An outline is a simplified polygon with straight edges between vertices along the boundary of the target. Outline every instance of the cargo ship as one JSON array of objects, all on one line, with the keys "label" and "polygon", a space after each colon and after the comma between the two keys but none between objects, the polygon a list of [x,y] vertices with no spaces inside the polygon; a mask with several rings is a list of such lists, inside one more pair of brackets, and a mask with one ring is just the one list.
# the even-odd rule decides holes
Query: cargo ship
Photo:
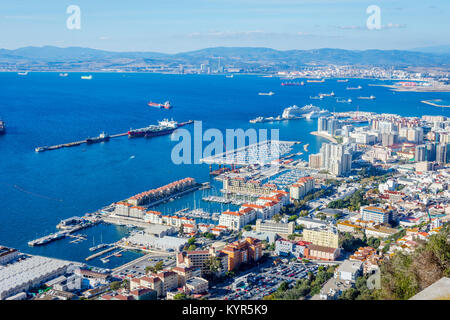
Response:
[{"label": "cargo ship", "polygon": [[359,85],[356,87],[347,87],[346,90],[359,90],[363,88]]},{"label": "cargo ship", "polygon": [[5,122],[1,120],[0,121],[0,135],[5,133],[6,129],[5,128]]},{"label": "cargo ship", "polygon": [[318,80],[314,80],[310,79],[306,81],[309,83],[321,83],[325,82],[325,79]]},{"label": "cargo ship", "polygon": [[336,95],[334,94],[336,93],[332,92],[328,94],[326,93],[319,93],[319,96],[324,97],[332,97]]},{"label": "cargo ship", "polygon": [[185,125],[194,122],[191,120],[183,123],[179,123],[173,120],[164,119],[163,121],[158,121],[158,125],[151,125],[147,127],[128,131],[128,138],[141,137],[152,137],[166,135],[170,134],[178,128]]},{"label": "cargo ship", "polygon": [[159,103],[151,102],[148,103],[148,106],[153,107],[159,108],[170,109],[172,108],[172,106],[169,101],[167,101],[163,104]]},{"label": "cargo ship", "polygon": [[271,96],[275,94],[275,93],[271,91],[267,93],[263,92],[258,93],[258,95],[263,96]]},{"label": "cargo ship", "polygon": [[376,97],[372,95],[368,97],[361,96],[357,98],[359,99],[362,100],[372,100],[376,99]]},{"label": "cargo ship", "polygon": [[106,142],[110,140],[110,136],[107,134],[103,132],[97,137],[91,138],[87,138],[86,141],[87,144],[93,144],[95,143]]}]

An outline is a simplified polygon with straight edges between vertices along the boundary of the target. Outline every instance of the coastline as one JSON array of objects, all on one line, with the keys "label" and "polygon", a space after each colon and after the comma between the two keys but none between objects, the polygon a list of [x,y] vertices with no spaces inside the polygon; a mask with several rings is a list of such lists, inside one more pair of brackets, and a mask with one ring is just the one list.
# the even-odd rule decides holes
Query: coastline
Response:
[{"label": "coastline", "polygon": [[334,143],[338,144],[338,141],[334,138],[328,135],[315,131],[314,131],[310,133],[312,135],[324,138]]},{"label": "coastline", "polygon": [[391,91],[400,92],[450,92],[450,86],[432,87],[420,87],[422,86],[416,87],[402,87],[394,85],[389,85],[373,84],[369,84],[369,86],[376,86],[385,87],[391,89]]}]

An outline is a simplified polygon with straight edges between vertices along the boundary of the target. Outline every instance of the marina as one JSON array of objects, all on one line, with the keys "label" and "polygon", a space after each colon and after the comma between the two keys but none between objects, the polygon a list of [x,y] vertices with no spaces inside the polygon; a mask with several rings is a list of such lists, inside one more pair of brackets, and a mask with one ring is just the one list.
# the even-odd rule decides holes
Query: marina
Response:
[{"label": "marina", "polygon": [[229,164],[238,165],[261,164],[267,164],[279,159],[279,158],[292,150],[292,146],[299,143],[294,141],[265,140],[261,142],[229,151],[213,156],[200,159],[201,162],[209,164]]}]

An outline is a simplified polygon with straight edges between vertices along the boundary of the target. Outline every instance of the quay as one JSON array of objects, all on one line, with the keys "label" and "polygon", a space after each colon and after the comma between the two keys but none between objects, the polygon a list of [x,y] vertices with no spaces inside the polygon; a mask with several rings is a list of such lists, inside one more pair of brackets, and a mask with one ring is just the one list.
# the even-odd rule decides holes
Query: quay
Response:
[{"label": "quay", "polygon": [[[87,139],[85,140],[78,141],[62,144],[54,145],[52,146],[38,147],[34,150],[37,152],[41,152],[53,150],[57,150],[58,149],[72,147],[81,145],[86,143],[87,145]],[[125,136],[127,135],[126,131],[125,133],[121,133],[112,135],[109,136],[110,140],[112,138],[115,138]]]},{"label": "quay", "polygon": [[119,247],[115,245],[111,247],[99,252],[85,258],[86,261],[88,261],[103,255],[114,250],[118,248]]},{"label": "quay", "polygon": [[435,102],[442,102],[442,99],[435,99],[433,100],[422,100],[421,103],[427,104],[432,106],[446,108],[450,108],[450,105],[441,105]]},{"label": "quay", "polygon": [[68,237],[76,238],[76,242],[83,241],[81,240],[86,238],[81,235],[72,235],[72,233],[97,224],[100,222],[98,221],[91,221],[86,223],[78,224],[70,228],[68,228],[63,231],[59,231],[28,242],[29,247],[30,246],[38,246],[47,244],[54,241]]},{"label": "quay", "polygon": [[[55,150],[69,147],[78,146],[82,144],[86,144],[93,143],[93,142],[87,140],[91,140],[91,138],[86,138],[88,139],[68,143],[55,145],[51,146],[46,146],[34,148],[36,152],[42,152],[51,150]],[[100,135],[101,140],[95,142],[105,142],[110,140],[111,139],[129,135],[128,134],[128,132],[106,136],[102,136],[103,134]],[[177,127],[181,127],[190,124],[194,122],[194,120],[187,120],[189,121],[179,123]],[[95,138],[93,139],[97,139],[99,138]]]}]

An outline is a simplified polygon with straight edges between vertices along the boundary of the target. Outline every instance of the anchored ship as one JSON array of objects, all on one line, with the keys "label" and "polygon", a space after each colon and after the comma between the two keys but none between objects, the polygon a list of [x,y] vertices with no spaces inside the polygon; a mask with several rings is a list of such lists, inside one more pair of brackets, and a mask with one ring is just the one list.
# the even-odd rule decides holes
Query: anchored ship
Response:
[{"label": "anchored ship", "polygon": [[361,96],[357,98],[359,99],[362,100],[372,100],[376,99],[376,97],[372,95],[368,97]]},{"label": "anchored ship", "polygon": [[87,138],[86,141],[87,144],[91,144],[103,142],[109,141],[110,137],[109,135],[103,132],[97,137],[91,138]]},{"label": "anchored ship", "polygon": [[193,122],[192,120],[183,123],[179,123],[173,120],[164,119],[163,121],[158,121],[158,125],[151,125],[147,127],[128,131],[128,138],[141,137],[150,137],[166,135],[170,134],[178,128],[185,125]]},{"label": "anchored ship", "polygon": [[296,82],[282,82],[281,85],[284,86],[297,86],[304,85],[303,81],[302,83]]},{"label": "anchored ship", "polygon": [[356,87],[347,87],[346,90],[359,90],[363,88],[359,85]]},{"label": "anchored ship", "polygon": [[310,79],[306,81],[309,83],[321,83],[325,82],[325,79],[317,80]]},{"label": "anchored ship", "polygon": [[258,95],[263,96],[271,96],[275,94],[275,93],[271,91],[267,93],[262,92],[258,93]]},{"label": "anchored ship", "polygon": [[320,97],[331,97],[335,96],[334,92],[332,92],[328,94],[322,93],[319,94]]},{"label": "anchored ship", "polygon": [[81,79],[86,80],[91,80],[92,79],[92,75],[88,75],[90,76],[81,76]]},{"label": "anchored ship", "polygon": [[159,108],[170,109],[172,108],[172,106],[169,101],[167,101],[163,104],[159,103],[151,102],[148,103],[148,106],[153,107]]}]

